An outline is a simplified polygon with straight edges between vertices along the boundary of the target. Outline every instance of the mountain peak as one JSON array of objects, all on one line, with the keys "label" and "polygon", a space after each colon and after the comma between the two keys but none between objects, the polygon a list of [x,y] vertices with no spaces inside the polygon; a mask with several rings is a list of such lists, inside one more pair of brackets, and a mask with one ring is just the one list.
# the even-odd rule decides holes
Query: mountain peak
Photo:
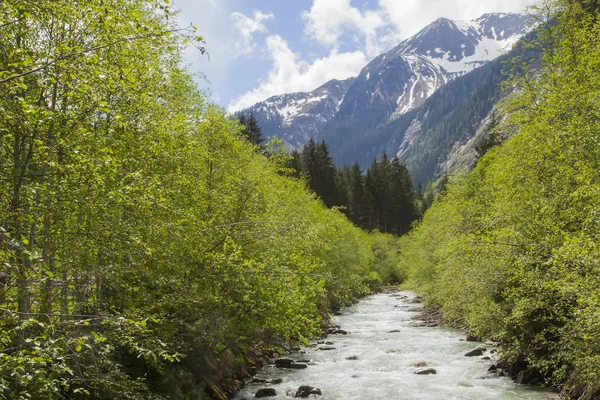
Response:
[{"label": "mountain peak", "polygon": [[396,119],[401,115],[419,107],[443,85],[495,59],[509,50],[529,30],[529,20],[525,15],[514,13],[487,13],[469,21],[462,21],[439,18],[389,51],[376,57],[362,69],[358,77],[340,81],[332,80],[309,93],[296,93],[277,96],[256,104],[252,108],[263,127],[263,132],[283,138],[288,147],[300,147],[311,137],[330,138],[337,135],[352,135],[356,132],[363,132]]}]

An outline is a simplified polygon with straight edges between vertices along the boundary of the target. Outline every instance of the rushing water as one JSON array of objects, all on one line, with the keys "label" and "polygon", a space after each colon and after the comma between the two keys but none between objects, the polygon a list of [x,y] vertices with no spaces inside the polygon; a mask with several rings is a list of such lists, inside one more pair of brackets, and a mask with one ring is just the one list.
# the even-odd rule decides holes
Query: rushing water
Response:
[{"label": "rushing water", "polygon": [[[415,322],[411,318],[417,313],[408,311],[418,305],[410,304],[411,292],[401,292],[408,300],[388,294],[379,294],[368,297],[341,315],[334,318],[333,323],[348,331],[349,335],[331,335],[325,340],[334,342],[333,346],[322,344],[287,357],[298,360],[311,359],[307,369],[295,370],[278,369],[271,365],[259,373],[258,378],[267,379],[282,378],[284,382],[277,384],[248,384],[235,398],[239,399],[252,399],[259,388],[276,388],[277,396],[268,399],[288,399],[293,397],[299,385],[308,385],[320,388],[322,392],[321,400],[384,400],[399,399],[410,400],[425,399],[429,400],[440,399],[480,400],[489,399],[546,399],[548,393],[538,389],[513,383],[510,379],[486,371],[494,362],[493,354],[486,353],[493,360],[484,360],[480,357],[464,357],[465,353],[483,344],[461,341],[466,336],[461,331],[444,328],[415,327]],[[438,372],[434,375],[414,375],[418,368],[413,365],[423,361]],[[336,348],[332,350],[318,350],[324,346]],[[355,361],[345,359],[356,355]]]}]

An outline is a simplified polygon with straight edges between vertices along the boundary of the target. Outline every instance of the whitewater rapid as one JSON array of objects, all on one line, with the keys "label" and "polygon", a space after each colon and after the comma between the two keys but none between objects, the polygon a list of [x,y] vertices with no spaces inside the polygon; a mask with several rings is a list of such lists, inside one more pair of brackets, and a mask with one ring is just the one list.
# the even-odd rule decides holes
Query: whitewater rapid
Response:
[{"label": "whitewater rapid", "polygon": [[[389,400],[394,399],[413,400],[454,399],[459,400],[512,399],[534,400],[547,398],[549,393],[538,388],[516,384],[510,379],[488,371],[489,367],[496,362],[490,347],[481,343],[464,341],[465,333],[458,330],[441,327],[419,327],[412,318],[418,314],[416,308],[421,306],[412,302],[414,295],[408,291],[395,294],[378,294],[370,296],[333,318],[333,322],[349,333],[345,335],[330,335],[325,340],[334,344],[322,344],[304,349],[285,357],[303,361],[310,360],[306,369],[288,370],[268,366],[261,371],[256,378],[270,380],[281,378],[282,382],[277,384],[251,383],[235,396],[237,400],[254,398],[256,391],[262,388],[274,388],[278,395],[267,399],[291,399],[300,385],[308,385],[322,389],[322,396],[311,395],[310,398],[319,398],[323,400]],[[425,363],[436,371],[435,375],[415,375],[418,363]],[[488,348],[482,357],[465,357],[465,353],[480,346]],[[319,350],[324,347],[335,348],[328,350]]]}]

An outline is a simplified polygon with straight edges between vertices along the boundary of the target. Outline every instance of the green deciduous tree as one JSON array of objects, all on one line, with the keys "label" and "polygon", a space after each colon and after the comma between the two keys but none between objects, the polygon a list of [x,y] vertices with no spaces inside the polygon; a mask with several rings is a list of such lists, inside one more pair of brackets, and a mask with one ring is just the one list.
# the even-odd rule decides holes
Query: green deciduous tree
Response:
[{"label": "green deciduous tree", "polygon": [[[276,142],[266,144],[266,156],[256,151],[257,141],[241,140],[246,128],[209,103],[182,65],[182,51],[188,41],[198,40],[192,29],[182,31],[175,25],[174,11],[166,0],[10,1],[0,8],[0,174],[0,393],[9,398],[128,398],[135,399],[224,397],[223,390],[235,388],[234,377],[244,376],[263,351],[274,350],[285,342],[301,342],[318,333],[328,312],[368,293],[374,257],[368,234],[352,225],[340,211],[325,208],[300,180],[289,178],[285,154]],[[250,132],[258,141],[260,130],[250,124]],[[324,144],[319,159],[330,162]]]},{"label": "green deciduous tree", "polygon": [[499,340],[503,346],[505,358],[526,368],[521,375],[523,382],[538,376],[580,398],[592,399],[600,393],[598,324],[600,307],[598,301],[600,258],[597,235],[600,230],[597,212],[600,202],[599,157],[600,41],[597,11],[589,2],[560,1],[544,2],[542,11],[549,13],[538,28],[538,48],[543,49],[542,65],[519,65],[519,74],[512,78],[510,88],[512,94],[503,106],[507,112],[507,123],[517,130],[514,136],[485,154],[471,173],[450,178],[445,195],[440,197],[426,213],[422,224],[402,241],[403,255],[401,263],[404,267],[413,266],[412,280],[432,304],[441,308],[447,321],[465,327],[474,333]]}]

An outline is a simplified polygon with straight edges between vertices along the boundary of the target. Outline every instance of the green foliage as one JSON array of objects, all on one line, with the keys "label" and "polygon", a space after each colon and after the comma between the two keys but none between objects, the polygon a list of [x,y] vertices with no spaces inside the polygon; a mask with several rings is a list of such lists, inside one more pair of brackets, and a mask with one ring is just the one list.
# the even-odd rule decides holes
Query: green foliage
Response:
[{"label": "green foliage", "polygon": [[265,156],[241,136],[247,127],[226,117],[223,111],[208,103],[187,72],[180,67],[182,50],[187,41],[203,44],[192,28],[183,31],[176,28],[171,7],[167,1],[113,0],[62,2],[43,0],[35,2],[7,1],[0,10],[0,48],[12,50],[0,53],[0,384],[1,395],[14,398],[200,398],[217,393],[231,375],[241,374],[263,347],[301,341],[320,333],[322,319],[329,311],[348,304],[377,287],[373,280],[374,257],[369,234],[353,226],[339,210],[326,208],[285,166],[289,158],[277,141],[266,143]]},{"label": "green foliage", "polygon": [[543,5],[549,14],[539,29],[539,48],[545,49],[541,65],[530,65],[511,79],[513,95],[504,105],[510,125],[517,128],[517,133],[502,144],[488,151],[471,173],[451,177],[446,191],[425,214],[422,224],[402,240],[402,265],[411,269],[411,284],[425,294],[427,301],[443,310],[446,321],[466,328],[476,334],[500,340],[506,358],[512,361],[520,359],[543,374],[549,384],[565,387],[582,398],[592,398],[600,391],[598,325],[599,317],[600,257],[597,234],[600,230],[597,211],[600,206],[599,106],[600,92],[600,28],[596,21],[597,14],[590,14],[579,2],[553,1]]}]

